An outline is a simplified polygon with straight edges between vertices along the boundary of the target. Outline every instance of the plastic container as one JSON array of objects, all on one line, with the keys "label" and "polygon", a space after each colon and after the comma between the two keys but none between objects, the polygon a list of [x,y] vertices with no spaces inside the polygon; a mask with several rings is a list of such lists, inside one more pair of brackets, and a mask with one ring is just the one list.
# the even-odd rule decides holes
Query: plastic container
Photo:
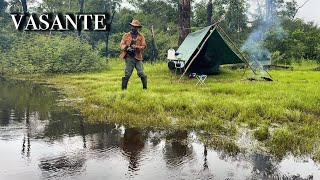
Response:
[{"label": "plastic container", "polygon": [[167,59],[172,60],[176,59],[175,52],[175,50],[171,48],[168,50],[168,52]]}]

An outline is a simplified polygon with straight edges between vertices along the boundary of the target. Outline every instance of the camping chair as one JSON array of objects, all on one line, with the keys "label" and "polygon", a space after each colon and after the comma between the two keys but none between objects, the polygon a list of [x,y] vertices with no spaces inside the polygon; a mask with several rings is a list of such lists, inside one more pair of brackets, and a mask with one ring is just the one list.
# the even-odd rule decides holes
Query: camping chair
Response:
[{"label": "camping chair", "polygon": [[196,85],[204,85],[205,83],[205,81],[207,77],[207,75],[196,75],[197,80],[198,80]]}]

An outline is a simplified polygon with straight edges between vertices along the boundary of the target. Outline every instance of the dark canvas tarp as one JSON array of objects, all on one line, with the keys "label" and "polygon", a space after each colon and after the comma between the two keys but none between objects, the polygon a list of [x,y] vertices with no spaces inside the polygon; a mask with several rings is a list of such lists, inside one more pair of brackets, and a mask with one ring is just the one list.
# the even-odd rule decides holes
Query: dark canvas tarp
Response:
[{"label": "dark canvas tarp", "polygon": [[[192,72],[204,74],[215,74],[219,73],[219,66],[223,64],[245,63],[245,60],[241,59],[237,52],[229,43],[222,35],[220,28],[220,26],[209,26],[203,29],[189,34],[180,46],[177,51],[177,53],[180,53],[185,60],[187,67],[191,63],[188,70]],[[192,64],[191,60],[193,60]]]}]

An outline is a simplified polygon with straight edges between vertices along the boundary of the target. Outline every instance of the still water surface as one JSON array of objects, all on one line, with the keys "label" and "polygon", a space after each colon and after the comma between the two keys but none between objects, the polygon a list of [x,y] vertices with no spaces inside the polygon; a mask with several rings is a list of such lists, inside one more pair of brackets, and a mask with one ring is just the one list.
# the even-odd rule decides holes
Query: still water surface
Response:
[{"label": "still water surface", "polygon": [[239,179],[320,179],[320,166],[307,157],[300,158],[289,155],[280,161],[275,160],[272,156],[265,153],[251,153],[243,154],[239,153],[233,154],[221,147],[208,148],[200,141],[199,134],[193,131],[171,130],[161,130],[153,128],[137,129],[139,128],[126,127],[120,124],[88,124],[84,118],[76,111],[69,107],[63,105],[62,96],[55,90],[46,86],[24,82],[16,82],[0,81],[0,180],[67,179],[78,179],[82,180],[93,179],[180,179]]}]

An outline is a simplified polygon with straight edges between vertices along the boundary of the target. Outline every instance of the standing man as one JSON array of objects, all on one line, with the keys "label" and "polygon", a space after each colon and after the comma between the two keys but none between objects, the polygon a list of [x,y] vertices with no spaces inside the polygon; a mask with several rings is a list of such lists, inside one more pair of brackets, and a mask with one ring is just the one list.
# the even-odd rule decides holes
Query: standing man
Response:
[{"label": "standing man", "polygon": [[142,54],[143,51],[146,47],[145,39],[144,36],[138,30],[142,27],[139,21],[135,19],[133,19],[131,23],[129,23],[131,26],[131,31],[127,33],[124,34],[120,43],[120,47],[123,52],[120,56],[121,58],[125,59],[125,75],[122,79],[122,90],[126,90],[127,89],[127,85],[132,73],[134,68],[136,68],[138,76],[141,78],[143,89],[147,89],[147,77],[144,73],[142,59],[143,61]]}]

